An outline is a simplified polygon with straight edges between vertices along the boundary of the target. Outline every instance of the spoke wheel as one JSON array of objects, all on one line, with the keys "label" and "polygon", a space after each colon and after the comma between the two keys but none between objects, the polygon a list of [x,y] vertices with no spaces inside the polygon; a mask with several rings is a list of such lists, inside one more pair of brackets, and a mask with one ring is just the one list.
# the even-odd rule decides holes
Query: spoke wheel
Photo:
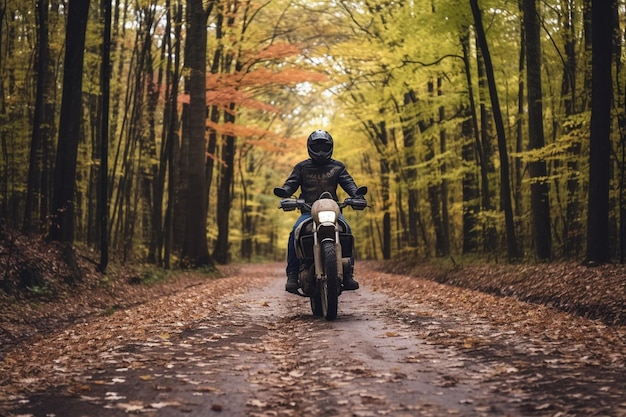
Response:
[{"label": "spoke wheel", "polygon": [[323,248],[325,279],[321,281],[320,290],[322,309],[322,313],[326,320],[333,320],[337,318],[338,304],[338,276],[336,252],[334,242],[323,242]]}]

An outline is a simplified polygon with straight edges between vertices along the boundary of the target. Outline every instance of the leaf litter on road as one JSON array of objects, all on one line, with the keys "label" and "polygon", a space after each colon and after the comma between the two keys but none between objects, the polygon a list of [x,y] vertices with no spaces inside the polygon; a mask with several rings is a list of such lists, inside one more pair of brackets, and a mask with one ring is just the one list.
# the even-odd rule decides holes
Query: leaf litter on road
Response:
[{"label": "leaf litter on road", "polygon": [[[364,291],[341,298],[340,318],[334,324],[314,319],[301,299],[285,298],[280,285],[270,284],[280,275],[278,266],[245,266],[230,277],[205,283],[134,307],[71,325],[7,352],[0,363],[0,399],[5,405],[28,400],[35,394],[61,389],[69,398],[77,397],[90,404],[132,413],[148,410],[153,414],[170,407],[192,413],[202,404],[225,415],[234,413],[232,398],[241,398],[239,411],[248,415],[493,415],[499,409],[502,415],[624,415],[624,329],[519,300],[441,284],[430,280],[370,270],[360,275]],[[147,388],[149,398],[132,398],[114,387],[140,383]],[[365,294],[372,289],[389,297],[375,299]],[[273,285],[273,290],[261,293],[257,289]],[[232,385],[227,389],[221,384],[232,379]]]}]

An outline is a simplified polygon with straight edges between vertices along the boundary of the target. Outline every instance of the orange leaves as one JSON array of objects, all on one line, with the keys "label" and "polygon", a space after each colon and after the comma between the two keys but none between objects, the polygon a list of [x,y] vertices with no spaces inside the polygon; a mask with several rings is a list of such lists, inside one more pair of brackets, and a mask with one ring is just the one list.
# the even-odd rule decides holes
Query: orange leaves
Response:
[{"label": "orange leaves", "polygon": [[274,43],[258,51],[249,51],[242,56],[243,60],[249,63],[246,69],[259,62],[272,61],[283,59],[301,54],[301,46],[297,44],[279,43]]},{"label": "orange leaves", "polygon": [[[217,74],[208,74],[206,78],[206,97],[208,106],[216,106],[228,111],[232,104],[250,109],[276,113],[280,110],[274,105],[266,102],[258,98],[269,92],[273,89],[288,86],[294,86],[300,83],[309,82],[321,82],[326,80],[327,76],[321,73],[294,68],[287,68],[276,72],[264,67],[260,67],[254,70],[232,74],[221,73]],[[179,94],[178,103],[189,104],[189,94]]]}]

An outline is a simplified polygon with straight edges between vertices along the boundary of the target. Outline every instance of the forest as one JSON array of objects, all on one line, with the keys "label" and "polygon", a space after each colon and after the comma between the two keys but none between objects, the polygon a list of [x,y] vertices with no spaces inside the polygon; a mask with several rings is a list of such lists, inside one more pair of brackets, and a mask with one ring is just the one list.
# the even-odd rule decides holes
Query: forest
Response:
[{"label": "forest", "polygon": [[342,0],[1,0],[0,7],[0,226],[3,241],[17,233],[95,251],[103,271],[110,259],[145,262],[164,268],[196,268],[228,263],[284,259],[287,235],[296,217],[280,212],[273,188],[282,184],[297,161],[307,158],[306,138],[313,129],[328,129],[335,141],[334,158],[345,162],[357,184],[369,186],[368,209],[359,216],[344,212],[356,236],[359,259],[477,259],[484,262],[547,262],[570,259],[592,265],[626,260],[626,145],[625,2],[621,0],[364,0],[355,2]]}]

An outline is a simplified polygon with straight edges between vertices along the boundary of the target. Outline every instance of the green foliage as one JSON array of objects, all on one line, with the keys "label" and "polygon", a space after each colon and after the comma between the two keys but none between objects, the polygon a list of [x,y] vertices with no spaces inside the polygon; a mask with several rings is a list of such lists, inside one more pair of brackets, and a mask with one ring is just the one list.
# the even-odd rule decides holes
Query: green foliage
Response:
[{"label": "green foliage", "polygon": [[172,277],[172,273],[161,268],[157,268],[151,265],[141,265],[137,272],[140,278],[139,279],[142,284],[148,285],[152,285],[160,283],[168,280]]},{"label": "green foliage", "polygon": [[[479,61],[469,3],[452,0],[418,0],[410,2],[321,2],[282,0],[265,3],[218,1],[208,15],[207,80],[208,115],[217,108],[220,116],[207,122],[207,134],[216,133],[216,150],[206,155],[214,165],[208,197],[207,236],[211,247],[218,239],[217,191],[225,162],[220,154],[227,137],[236,137],[234,177],[231,184],[230,259],[283,259],[286,235],[295,219],[278,212],[272,188],[282,183],[296,161],[306,158],[305,137],[316,128],[328,129],[336,140],[334,157],[345,162],[358,184],[369,185],[372,210],[350,219],[367,256],[380,257],[385,233],[389,233],[393,254],[432,256],[446,209],[452,255],[462,252],[465,214],[471,213],[475,222],[469,230],[478,232],[472,250],[484,254],[489,229],[495,230],[499,240],[504,229],[498,194],[500,183],[489,97],[479,78]],[[175,68],[174,57],[185,58],[185,31],[177,38],[174,16],[179,3],[160,0],[115,3],[118,20],[113,30],[109,156],[110,245],[126,259],[155,256],[153,262],[163,265],[163,246],[154,253],[158,238],[172,237],[171,259],[178,260],[182,243],[179,228],[184,224],[186,189],[183,180],[187,155],[181,128],[189,68]],[[565,112],[567,95],[563,90],[569,36],[562,2],[541,2],[544,128],[549,142],[542,149],[528,150],[525,107],[518,115],[520,81],[526,78],[520,63],[522,14],[516,1],[480,0],[507,132],[520,238],[527,247],[531,231],[529,163],[546,161],[548,174],[533,181],[549,181],[556,240],[567,240],[566,211],[575,205],[577,220],[586,216],[590,114],[583,18],[581,2],[571,2],[576,67],[566,69],[576,73],[575,112]],[[2,219],[19,226],[24,216],[23,198],[28,188],[28,171],[35,91],[36,23],[31,3],[11,0],[3,7],[11,11],[2,22],[0,73],[0,135],[5,150],[0,158]],[[100,166],[98,124],[102,26],[98,5],[92,6],[85,55],[83,128],[77,177],[77,241],[94,247],[97,240],[95,199]],[[60,108],[65,16],[59,2],[53,2],[48,24],[55,97],[48,97],[56,124]],[[614,129],[612,161],[615,167],[613,217],[617,222],[621,183],[616,174],[623,166],[619,129]],[[148,267],[139,274],[142,283],[168,279]],[[176,210],[172,228],[166,231],[166,209]],[[462,42],[469,38],[468,64],[465,68]],[[416,246],[407,247],[410,232],[419,235]],[[231,10],[220,28],[218,10]],[[623,89],[615,88],[616,103],[624,103]],[[389,216],[390,231],[383,230],[384,216]],[[483,133],[474,132],[472,113]],[[170,105],[176,106],[175,119],[170,120]],[[491,207],[484,207],[486,194],[491,198]],[[169,96],[177,85],[178,97]],[[623,70],[615,78],[624,80]],[[246,244],[253,253],[244,254]]]}]

